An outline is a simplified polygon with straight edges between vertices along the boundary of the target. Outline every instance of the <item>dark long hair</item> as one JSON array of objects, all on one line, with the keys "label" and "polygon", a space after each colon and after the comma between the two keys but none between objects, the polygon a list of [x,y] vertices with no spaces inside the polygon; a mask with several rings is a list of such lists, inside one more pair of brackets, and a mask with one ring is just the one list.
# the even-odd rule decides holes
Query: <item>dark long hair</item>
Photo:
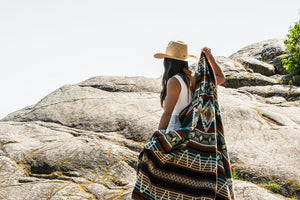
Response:
[{"label": "dark long hair", "polygon": [[175,75],[179,73],[182,77],[185,83],[187,84],[188,88],[190,88],[190,80],[188,76],[183,70],[184,68],[188,69],[188,62],[169,58],[164,58],[163,64],[164,66],[164,71],[162,79],[162,90],[160,94],[160,99],[161,107],[163,107],[163,103],[166,97],[167,89],[167,83],[168,79]]}]

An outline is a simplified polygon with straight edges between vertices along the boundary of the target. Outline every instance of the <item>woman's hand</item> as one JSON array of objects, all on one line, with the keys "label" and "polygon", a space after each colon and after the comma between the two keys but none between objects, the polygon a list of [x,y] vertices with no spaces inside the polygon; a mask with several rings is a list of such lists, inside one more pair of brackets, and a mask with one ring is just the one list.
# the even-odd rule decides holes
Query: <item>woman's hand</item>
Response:
[{"label": "woman's hand", "polygon": [[204,53],[208,59],[209,58],[212,56],[211,51],[211,49],[207,47],[203,47],[202,50],[203,54]]},{"label": "woman's hand", "polygon": [[207,57],[208,61],[212,67],[213,70],[217,80],[216,80],[218,85],[219,85],[225,82],[226,80],[226,78],[222,70],[215,60],[212,54],[211,53],[211,49],[207,47],[203,47],[202,50],[202,51],[205,55]]}]

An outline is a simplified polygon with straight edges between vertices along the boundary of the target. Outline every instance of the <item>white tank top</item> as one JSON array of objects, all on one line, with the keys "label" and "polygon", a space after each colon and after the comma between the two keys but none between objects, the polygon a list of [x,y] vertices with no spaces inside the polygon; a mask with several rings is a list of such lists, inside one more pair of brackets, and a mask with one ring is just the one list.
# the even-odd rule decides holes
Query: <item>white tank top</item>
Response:
[{"label": "white tank top", "polygon": [[181,76],[176,74],[176,75],[173,76],[176,77],[179,81],[181,85],[181,90],[176,104],[172,113],[172,115],[178,115],[182,109],[183,109],[191,102],[192,98],[192,93],[191,89],[187,87],[186,83],[184,81]]},{"label": "white tank top", "polygon": [[[186,84],[180,75],[174,75],[179,81],[181,85],[181,90],[177,101],[171,116],[168,126],[166,130],[167,132],[172,130],[176,130],[180,128],[181,126],[181,124],[179,118],[179,113],[191,102],[192,98],[192,93],[190,89],[191,88],[188,88]],[[189,90],[189,94],[188,92]]]}]

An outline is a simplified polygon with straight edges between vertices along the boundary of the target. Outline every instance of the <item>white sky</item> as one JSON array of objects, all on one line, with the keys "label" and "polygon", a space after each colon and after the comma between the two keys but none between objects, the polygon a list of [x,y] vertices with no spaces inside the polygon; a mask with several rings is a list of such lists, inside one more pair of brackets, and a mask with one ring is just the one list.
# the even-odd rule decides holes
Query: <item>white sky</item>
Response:
[{"label": "white sky", "polygon": [[105,75],[114,75],[159,77],[163,72],[162,59],[153,59],[153,54],[157,52],[164,52],[169,40],[182,40],[188,44],[189,54],[199,56],[201,49],[205,46],[211,48],[213,56],[229,56],[241,48],[252,43],[274,38],[284,38],[290,28],[299,18],[300,0],[253,0],[249,1],[233,0],[222,1],[202,0],[109,0],[104,1],[99,0],[0,0],[0,64],[1,68],[0,79],[1,94],[0,107],[0,118],[23,107],[34,104],[47,95],[63,85],[77,83],[94,76]]}]

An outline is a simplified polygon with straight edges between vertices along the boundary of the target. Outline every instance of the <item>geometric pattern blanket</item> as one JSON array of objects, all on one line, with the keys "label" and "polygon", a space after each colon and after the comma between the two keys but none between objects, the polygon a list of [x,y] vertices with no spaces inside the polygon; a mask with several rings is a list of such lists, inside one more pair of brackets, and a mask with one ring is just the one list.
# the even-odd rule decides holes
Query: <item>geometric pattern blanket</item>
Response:
[{"label": "geometric pattern blanket", "polygon": [[132,194],[132,199],[171,200],[233,200],[234,196],[233,180],[229,157],[226,145],[222,119],[217,97],[217,85],[215,75],[205,55],[202,51],[198,62],[197,77],[197,86],[190,104],[186,107],[187,109],[182,120],[182,124],[179,129],[166,132],[166,130],[162,129],[155,131],[141,151],[138,157],[137,172],[137,177]]}]

